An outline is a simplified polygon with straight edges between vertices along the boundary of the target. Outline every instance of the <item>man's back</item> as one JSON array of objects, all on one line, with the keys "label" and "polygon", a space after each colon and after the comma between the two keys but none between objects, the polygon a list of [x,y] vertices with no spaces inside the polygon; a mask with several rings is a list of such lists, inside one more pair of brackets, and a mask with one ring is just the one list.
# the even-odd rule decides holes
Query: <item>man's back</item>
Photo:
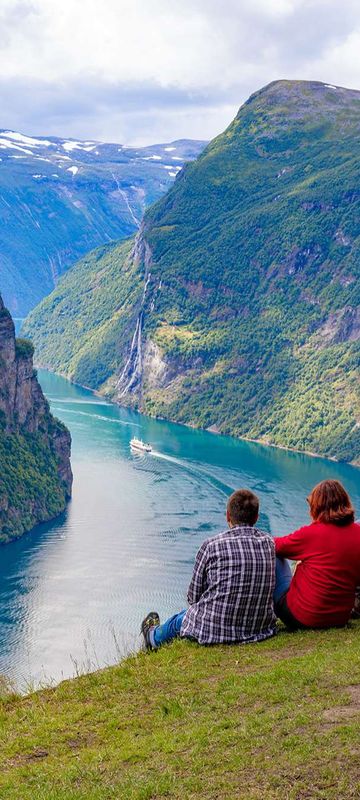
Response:
[{"label": "man's back", "polygon": [[275,582],[275,547],[272,537],[256,528],[248,525],[239,525],[205,541],[198,552],[188,594],[189,608],[186,613],[181,628],[181,636],[193,637],[201,644],[260,641],[274,635],[276,621],[273,608],[273,594]]}]

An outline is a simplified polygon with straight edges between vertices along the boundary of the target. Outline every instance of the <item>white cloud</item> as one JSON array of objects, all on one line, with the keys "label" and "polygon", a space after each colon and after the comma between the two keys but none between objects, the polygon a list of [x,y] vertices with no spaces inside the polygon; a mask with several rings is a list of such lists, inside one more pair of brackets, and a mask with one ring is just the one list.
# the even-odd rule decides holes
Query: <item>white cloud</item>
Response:
[{"label": "white cloud", "polygon": [[[0,0],[0,101],[7,114],[2,123],[4,127],[17,127],[30,133],[59,134],[139,143],[189,136],[208,138],[222,129],[249,94],[272,80],[283,77],[313,79],[360,88],[360,5],[356,0],[233,0],[102,0],[13,0]],[[34,95],[30,104],[32,86]]]}]

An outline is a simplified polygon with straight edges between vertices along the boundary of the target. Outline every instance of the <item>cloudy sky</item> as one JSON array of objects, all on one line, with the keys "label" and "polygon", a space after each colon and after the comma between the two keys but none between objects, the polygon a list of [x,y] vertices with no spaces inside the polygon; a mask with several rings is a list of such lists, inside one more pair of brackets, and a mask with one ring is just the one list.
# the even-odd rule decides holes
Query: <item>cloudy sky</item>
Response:
[{"label": "cloudy sky", "polygon": [[0,0],[0,106],[2,110],[0,127],[15,129],[30,134],[59,135],[135,144],[154,143],[184,137],[207,139],[222,131],[234,116],[239,106],[251,93],[272,80],[280,78],[313,79],[360,89],[360,2],[355,0]]}]

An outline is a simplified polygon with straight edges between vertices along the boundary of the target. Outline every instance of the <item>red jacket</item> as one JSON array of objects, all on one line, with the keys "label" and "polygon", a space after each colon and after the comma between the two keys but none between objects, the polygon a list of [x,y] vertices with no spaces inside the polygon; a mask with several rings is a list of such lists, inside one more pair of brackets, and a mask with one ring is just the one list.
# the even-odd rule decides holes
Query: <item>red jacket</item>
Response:
[{"label": "red jacket", "polygon": [[347,624],[354,603],[355,589],[360,583],[360,524],[354,523],[342,527],[327,523],[315,522],[281,538],[275,538],[276,553],[278,556],[301,561],[296,570],[286,597],[289,610],[301,624],[311,627],[327,627]]}]

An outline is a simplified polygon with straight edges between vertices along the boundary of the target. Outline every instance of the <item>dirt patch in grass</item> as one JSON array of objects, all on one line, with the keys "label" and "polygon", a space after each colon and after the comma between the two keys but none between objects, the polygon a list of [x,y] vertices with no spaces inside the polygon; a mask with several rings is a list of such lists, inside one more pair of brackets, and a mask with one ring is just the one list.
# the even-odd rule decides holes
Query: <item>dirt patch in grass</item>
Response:
[{"label": "dirt patch in grass", "polygon": [[[25,753],[19,753],[13,757],[4,762],[3,769],[7,770],[20,767],[24,765],[38,762],[53,756],[54,754],[51,747],[48,749],[40,746],[34,748],[31,752]],[[65,740],[64,744],[66,748],[69,748],[69,751],[76,751],[93,746],[97,738],[91,733],[84,735],[75,733],[75,735]]]},{"label": "dirt patch in grass", "polygon": [[34,762],[39,761],[48,757],[49,753],[46,749],[38,748],[30,753],[24,754],[20,754],[8,760],[4,768],[17,767],[25,764]]},{"label": "dirt patch in grass", "polygon": [[353,703],[357,705],[360,709],[360,684],[353,684],[355,685],[350,685],[344,688],[349,692]]},{"label": "dirt patch in grass", "polygon": [[323,713],[323,717],[327,722],[336,723],[355,717],[360,714],[360,685],[356,684],[344,687],[344,690],[347,691],[350,697],[351,701],[348,705],[342,705],[327,709]]}]

